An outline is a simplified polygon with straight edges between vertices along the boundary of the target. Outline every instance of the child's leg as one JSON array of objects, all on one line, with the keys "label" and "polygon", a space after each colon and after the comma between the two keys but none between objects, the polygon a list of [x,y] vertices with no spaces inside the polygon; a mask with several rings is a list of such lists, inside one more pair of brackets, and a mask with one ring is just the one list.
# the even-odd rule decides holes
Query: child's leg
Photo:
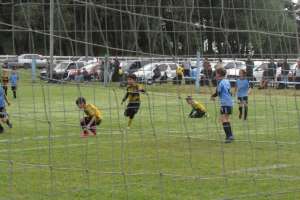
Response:
[{"label": "child's leg", "polygon": [[7,124],[9,128],[12,128],[12,124],[11,124],[7,113],[5,108],[1,108],[0,110],[1,114],[0,112],[1,120],[2,122]]},{"label": "child's leg", "polygon": [[81,127],[83,131],[81,134],[81,137],[85,137],[88,136],[89,133],[86,128],[87,121],[87,117],[85,117],[81,119],[80,122]]},{"label": "child's leg", "polygon": [[229,119],[229,114],[231,114],[231,110],[230,109],[232,108],[228,107],[222,107],[221,110],[221,123],[222,121],[224,131],[226,135],[226,142],[231,142],[229,141],[233,140],[233,136],[231,126]]},{"label": "child's leg", "polygon": [[12,125],[8,117],[8,115],[5,120],[6,123],[9,128],[12,128]]},{"label": "child's leg", "polygon": [[0,134],[4,132],[4,129],[1,123],[0,124]]},{"label": "child's leg", "polygon": [[248,110],[248,103],[246,102],[244,102],[244,120],[247,120]]},{"label": "child's leg", "polygon": [[239,103],[239,119],[243,118],[242,117],[243,109],[243,103],[241,98],[238,99]]},{"label": "child's leg", "polygon": [[13,97],[16,98],[16,86],[12,86],[12,88],[11,88],[13,92]]},{"label": "child's leg", "polygon": [[231,128],[231,126],[228,115],[227,114],[223,114],[225,115],[222,115],[221,119],[222,117],[222,120],[223,128],[226,135],[226,139],[227,139],[233,136]]},{"label": "child's leg", "polygon": [[128,123],[128,127],[132,127],[131,126],[133,120],[133,116],[131,117],[129,117]]}]

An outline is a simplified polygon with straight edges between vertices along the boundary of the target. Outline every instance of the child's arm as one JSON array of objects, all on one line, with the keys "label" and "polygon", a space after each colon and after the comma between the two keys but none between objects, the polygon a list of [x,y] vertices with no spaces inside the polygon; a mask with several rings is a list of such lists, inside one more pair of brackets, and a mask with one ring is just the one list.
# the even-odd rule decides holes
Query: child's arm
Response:
[{"label": "child's arm", "polygon": [[9,107],[10,103],[11,102],[9,102],[7,97],[4,93],[4,97],[6,102]]},{"label": "child's arm", "polygon": [[93,124],[95,122],[96,118],[95,116],[93,117],[92,118],[88,124],[87,123],[86,129],[90,129],[91,124]]},{"label": "child's arm", "polygon": [[129,95],[129,93],[127,91],[126,93],[122,100],[121,104],[123,104],[127,99]]},{"label": "child's arm", "polygon": [[194,111],[194,110],[193,108],[189,115],[189,117],[191,117]]},{"label": "child's arm", "polygon": [[250,88],[250,83],[248,87],[249,88],[248,91],[248,95],[250,95],[252,91],[251,86]]},{"label": "child's arm", "polygon": [[214,94],[212,95],[211,96],[211,100],[213,100],[218,96],[217,87],[216,90]]},{"label": "child's arm", "polygon": [[237,85],[236,83],[234,89],[234,95],[233,93],[234,97],[236,95],[238,90]]}]

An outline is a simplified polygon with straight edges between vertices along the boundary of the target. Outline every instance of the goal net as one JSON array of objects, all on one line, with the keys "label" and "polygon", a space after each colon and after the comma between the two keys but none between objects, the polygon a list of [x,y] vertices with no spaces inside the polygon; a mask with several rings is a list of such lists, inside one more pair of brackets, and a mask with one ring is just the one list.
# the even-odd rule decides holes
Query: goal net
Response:
[{"label": "goal net", "polygon": [[[0,199],[300,199],[300,174],[299,170],[300,156],[300,84],[299,39],[300,5],[290,0],[78,0],[0,1],[0,54],[2,87],[7,87],[8,102],[12,103],[0,112],[2,118],[9,118],[13,128],[8,127],[4,120],[0,122],[5,130],[0,135]],[[211,101],[211,95],[215,93],[218,82],[215,77],[215,69],[222,65],[227,72],[226,79],[230,81],[233,102],[233,110],[230,121],[235,140],[228,144],[224,143],[225,134],[222,126],[219,99]],[[84,97],[88,104],[93,104],[101,110],[103,118],[95,136],[79,137],[82,131],[80,120],[87,115],[75,105],[77,97]],[[123,115],[128,105],[121,103],[126,91],[128,74],[134,74],[146,93],[140,93],[141,104],[128,129],[128,118]],[[247,120],[239,116],[239,103],[234,91],[241,68],[246,70],[250,85]],[[208,113],[201,118],[190,118],[192,107],[185,101],[188,96],[203,104]],[[11,76],[16,73],[19,79],[15,88]],[[16,99],[12,94],[16,87]]]}]

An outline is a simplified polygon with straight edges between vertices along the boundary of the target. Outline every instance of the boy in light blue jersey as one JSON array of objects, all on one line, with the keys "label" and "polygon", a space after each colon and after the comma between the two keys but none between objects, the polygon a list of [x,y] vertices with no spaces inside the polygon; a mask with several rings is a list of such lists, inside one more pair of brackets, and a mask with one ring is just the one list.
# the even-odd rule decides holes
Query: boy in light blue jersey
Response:
[{"label": "boy in light blue jersey", "polygon": [[216,79],[218,82],[217,88],[216,89],[216,93],[211,96],[212,101],[213,100],[218,96],[219,96],[220,102],[221,107],[220,112],[221,115],[220,120],[222,123],[225,134],[226,134],[225,143],[231,143],[234,139],[234,138],[231,127],[229,117],[232,113],[233,102],[231,92],[231,87],[230,82],[226,79],[223,78],[226,76],[226,71],[225,69],[221,67],[216,69]]},{"label": "boy in light blue jersey", "polygon": [[239,104],[239,119],[241,119],[243,114],[243,109],[244,111],[244,120],[247,120],[248,108],[248,96],[250,92],[250,86],[249,82],[246,78],[246,70],[241,69],[239,72],[239,75],[241,77],[237,80],[235,89],[235,93],[237,96]]},{"label": "boy in light blue jersey", "polygon": [[18,76],[18,75],[15,69],[13,69],[11,73],[10,78],[11,89],[13,92],[13,97],[16,98],[17,83],[19,79]]},{"label": "boy in light blue jersey", "polygon": [[[9,128],[12,128],[12,124],[10,122],[8,118],[8,115],[5,108],[5,104],[6,102],[9,106],[10,104],[5,94],[4,88],[0,87],[0,120],[8,125]],[[2,125],[1,124],[0,122],[0,133],[3,133],[4,129]]]}]

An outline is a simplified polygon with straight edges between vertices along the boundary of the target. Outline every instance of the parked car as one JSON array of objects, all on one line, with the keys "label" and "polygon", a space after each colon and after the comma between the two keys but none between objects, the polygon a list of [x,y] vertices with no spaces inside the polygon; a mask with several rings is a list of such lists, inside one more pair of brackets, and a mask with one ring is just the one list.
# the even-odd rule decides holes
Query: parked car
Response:
[{"label": "parked car", "polygon": [[74,80],[75,76],[78,71],[78,69],[81,73],[81,69],[85,66],[83,62],[76,62],[75,66],[74,64],[69,66],[65,72],[63,78],[66,80]]},{"label": "parked car", "polygon": [[4,60],[3,63],[3,64],[9,68],[16,67],[20,67],[18,61],[18,56],[14,57],[12,57]]},{"label": "parked car", "polygon": [[239,71],[242,69],[246,69],[246,65],[245,62],[241,61],[231,61],[227,63],[226,63],[224,67],[226,70],[226,75],[227,79],[229,79],[231,81],[232,85],[235,85],[235,81],[239,78]]},{"label": "parked car", "polygon": [[254,80],[258,82],[262,82],[261,81],[263,78],[263,73],[268,67],[268,63],[264,62],[262,63],[258,66],[256,66],[253,70],[253,72]]},{"label": "parked car", "polygon": [[47,66],[48,65],[48,61],[42,55],[36,54],[23,54],[19,56],[18,55],[18,60],[17,67],[31,68],[33,60],[34,58],[35,60],[37,69],[38,68],[42,68]]},{"label": "parked car", "polygon": [[85,65],[84,66],[80,68],[80,72],[84,74],[83,75],[85,79],[86,80],[90,80],[94,78],[94,79],[98,79],[100,75],[100,69],[101,65],[97,62],[96,63],[92,63]]},{"label": "parked car", "polygon": [[[289,63],[290,65],[290,69],[288,75],[288,80],[289,82],[293,82],[293,77],[296,70],[297,64],[298,63]],[[281,77],[281,67],[278,67],[276,73],[276,79],[277,81],[281,81],[282,80]]]},{"label": "parked car", "polygon": [[154,75],[154,72],[153,72],[157,65],[158,68],[159,67],[161,74],[161,76],[164,76],[166,73],[167,79],[174,79],[172,78],[176,77],[176,70],[179,65],[179,64],[171,62],[157,62],[155,63],[150,63],[139,69],[138,71],[134,72],[134,73],[137,77],[139,81],[148,83],[152,83],[152,79]]},{"label": "parked car", "polygon": [[145,65],[151,63],[151,61],[149,60],[128,60],[126,61],[121,61],[120,63],[120,67],[122,70],[124,74],[130,74],[135,72],[141,68]]},{"label": "parked car", "polygon": [[[59,63],[54,67],[53,72],[53,79],[61,79],[66,78],[67,74],[68,76],[68,71],[72,70],[73,69],[81,68],[83,65],[83,63],[81,62],[64,61],[64,62]],[[49,69],[45,68],[42,71],[41,69],[40,75],[41,79],[45,79],[45,78],[49,77]]]},{"label": "parked car", "polygon": [[77,62],[81,62],[85,64],[84,65],[92,63],[94,63],[98,62],[98,58],[89,56],[87,57],[84,56],[80,57],[77,61]]}]

